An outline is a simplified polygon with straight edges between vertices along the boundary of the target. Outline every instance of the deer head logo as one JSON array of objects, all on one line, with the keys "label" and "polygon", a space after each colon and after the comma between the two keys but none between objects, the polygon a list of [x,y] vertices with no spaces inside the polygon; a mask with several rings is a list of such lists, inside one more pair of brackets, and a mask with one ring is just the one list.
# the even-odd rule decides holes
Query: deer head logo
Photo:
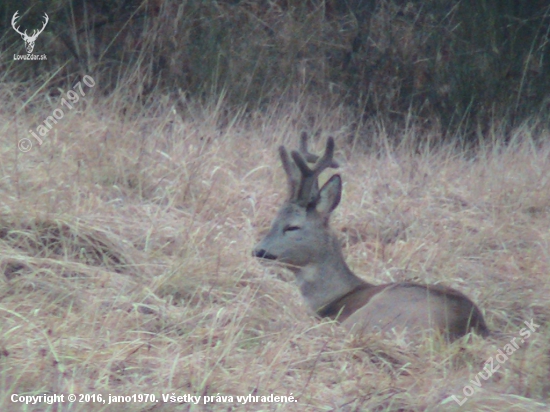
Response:
[{"label": "deer head logo", "polygon": [[16,20],[21,16],[18,16],[18,11],[16,11],[12,18],[11,24],[13,28],[17,33],[21,35],[21,36],[25,42],[26,46],[25,46],[28,54],[32,53],[37,38],[42,32],[46,26],[49,20],[48,14],[44,13],[45,20],[41,29],[39,30],[34,30],[32,35],[27,35],[26,30],[22,33],[19,29],[20,25],[16,27]]}]

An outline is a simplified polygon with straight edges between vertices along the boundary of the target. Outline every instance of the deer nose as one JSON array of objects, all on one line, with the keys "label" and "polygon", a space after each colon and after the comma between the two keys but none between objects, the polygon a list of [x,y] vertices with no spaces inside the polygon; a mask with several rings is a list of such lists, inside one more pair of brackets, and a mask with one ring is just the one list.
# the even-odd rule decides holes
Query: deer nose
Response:
[{"label": "deer nose", "polygon": [[277,256],[274,255],[269,253],[264,249],[255,249],[254,251],[253,249],[252,255],[255,257],[264,259],[275,260],[277,259]]}]

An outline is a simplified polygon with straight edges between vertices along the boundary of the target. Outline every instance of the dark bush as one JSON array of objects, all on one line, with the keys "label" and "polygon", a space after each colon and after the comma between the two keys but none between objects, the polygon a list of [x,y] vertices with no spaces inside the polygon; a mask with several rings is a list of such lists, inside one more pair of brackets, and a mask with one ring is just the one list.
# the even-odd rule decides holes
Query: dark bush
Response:
[{"label": "dark bush", "polygon": [[[482,138],[496,127],[505,139],[506,132],[526,121],[547,121],[550,102],[550,6],[545,1],[495,0],[462,1],[438,0],[331,0],[319,1],[279,0],[267,2],[262,0],[234,1],[116,0],[38,2],[6,0],[1,7],[1,45],[6,57],[2,62],[3,81],[38,81],[52,89],[69,86],[85,74],[92,74],[105,94],[121,88],[131,93],[136,104],[145,104],[155,91],[170,92],[179,97],[207,99],[223,94],[230,105],[258,108],[283,99],[294,99],[302,93],[314,93],[353,107],[356,111],[359,125],[372,118],[392,132],[412,122],[416,127],[439,130],[444,137]],[[21,16],[19,24],[30,32],[39,26],[44,11],[50,15],[49,25],[37,41],[36,53],[47,53],[48,61],[13,61],[11,55],[25,53],[22,41],[11,27],[11,18],[17,9]]]}]

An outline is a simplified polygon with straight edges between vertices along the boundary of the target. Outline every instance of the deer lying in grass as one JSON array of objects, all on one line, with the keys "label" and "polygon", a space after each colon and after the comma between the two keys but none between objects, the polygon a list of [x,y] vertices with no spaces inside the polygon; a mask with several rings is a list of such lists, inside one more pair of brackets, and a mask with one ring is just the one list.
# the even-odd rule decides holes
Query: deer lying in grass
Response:
[{"label": "deer lying in grass", "polygon": [[[350,270],[344,259],[339,240],[329,227],[330,215],[341,201],[342,181],[340,175],[334,174],[319,191],[318,178],[322,171],[330,167],[335,168],[339,165],[333,160],[334,140],[330,137],[327,142],[324,156],[320,159],[307,151],[307,135],[303,133],[300,150],[291,152],[292,161],[283,145],[279,149],[281,160],[288,179],[289,197],[279,210],[270,230],[254,249],[253,256],[263,259],[277,261],[294,272],[302,294],[307,304],[318,316],[336,319],[353,332],[379,331],[385,334],[399,331],[416,336],[435,331],[441,333],[448,340],[453,340],[466,334],[473,330],[485,337],[489,332],[480,310],[467,296],[451,288],[438,285],[424,285],[406,282],[385,284],[376,286],[363,281]],[[316,163],[312,169],[306,163]]]}]

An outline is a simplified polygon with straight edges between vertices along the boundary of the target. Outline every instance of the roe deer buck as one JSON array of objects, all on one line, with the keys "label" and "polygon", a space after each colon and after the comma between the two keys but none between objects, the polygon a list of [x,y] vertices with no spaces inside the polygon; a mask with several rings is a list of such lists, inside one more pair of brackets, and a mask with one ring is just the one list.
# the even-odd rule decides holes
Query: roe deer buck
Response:
[{"label": "roe deer buck", "polygon": [[[337,168],[338,164],[333,160],[334,142],[332,137],[328,138],[324,155],[321,159],[307,151],[307,134],[303,133],[301,139],[300,151],[291,151],[292,161],[283,145],[278,149],[288,180],[289,198],[282,206],[273,222],[270,230],[254,249],[253,255],[258,258],[277,261],[294,272],[301,292],[307,304],[318,316],[336,319],[353,332],[378,331],[385,333],[403,331],[415,336],[435,331],[442,334],[448,340],[453,340],[473,330],[484,337],[490,334],[480,310],[467,296],[451,288],[439,285],[425,285],[406,282],[385,284],[376,286],[363,281],[350,270],[344,259],[339,240],[329,227],[329,217],[340,202],[342,187],[340,174],[334,174],[319,190],[318,177],[323,170],[330,167]],[[312,169],[306,164],[317,162]]]}]

